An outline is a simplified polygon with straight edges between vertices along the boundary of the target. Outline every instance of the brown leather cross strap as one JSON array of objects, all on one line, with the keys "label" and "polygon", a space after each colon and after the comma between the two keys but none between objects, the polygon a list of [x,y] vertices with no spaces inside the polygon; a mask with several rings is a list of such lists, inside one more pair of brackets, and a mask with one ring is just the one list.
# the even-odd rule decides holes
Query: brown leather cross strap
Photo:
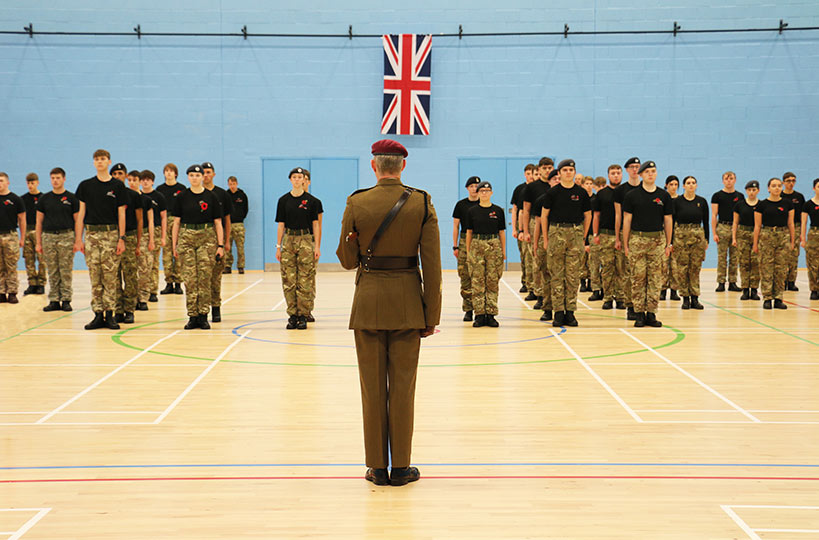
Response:
[{"label": "brown leather cross strap", "polygon": [[414,190],[412,188],[406,187],[404,191],[391,209],[385,217],[373,237],[362,260],[362,265],[365,271],[384,269],[406,269],[417,267],[417,257],[377,257],[373,255],[374,250],[378,242],[383,234],[389,226]]}]

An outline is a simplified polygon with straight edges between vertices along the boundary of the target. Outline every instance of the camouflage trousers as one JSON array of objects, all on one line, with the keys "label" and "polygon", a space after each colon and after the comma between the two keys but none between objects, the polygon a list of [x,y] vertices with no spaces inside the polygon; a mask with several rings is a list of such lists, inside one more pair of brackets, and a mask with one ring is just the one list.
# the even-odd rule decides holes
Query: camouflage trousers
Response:
[{"label": "camouflage trousers", "polygon": [[529,222],[530,242],[523,242],[524,254],[523,264],[525,265],[526,285],[530,291],[536,289],[536,273],[534,257],[535,247],[532,240],[534,232],[535,220],[530,218]]},{"label": "camouflage trousers", "polygon": [[675,270],[674,287],[683,296],[700,296],[700,275],[702,263],[705,257],[707,246],[703,228],[695,225],[677,224],[674,233],[672,258],[673,258]]},{"label": "camouflage trousers", "polygon": [[801,224],[795,224],[795,237],[797,240],[794,244],[794,248],[790,250],[787,256],[787,281],[796,281],[800,251]]},{"label": "camouflage trousers", "polygon": [[[149,239],[149,232],[146,228],[143,233],[140,245],[140,253],[137,260],[138,270],[138,302],[147,302],[149,296],[152,291],[151,286],[151,281],[153,273],[154,252],[152,252],[148,249]],[[158,240],[155,236],[155,242]]]},{"label": "camouflage trousers", "polygon": [[[226,265],[226,260],[224,256],[218,260],[214,260],[211,278],[211,305],[215,307],[221,307],[221,295],[222,275]],[[211,230],[213,237],[214,245],[218,246],[218,238],[215,229]]]},{"label": "camouflage trousers", "polygon": [[601,264],[601,246],[594,244],[592,241],[589,246],[589,256],[588,260],[589,272],[589,277],[592,290],[596,291],[602,289]]},{"label": "camouflage trousers", "polygon": [[43,231],[42,238],[43,259],[48,270],[49,291],[48,295],[49,301],[71,301],[73,296],[73,261],[74,257],[73,248],[75,235],[73,231],[53,233]]},{"label": "camouflage trousers", "polygon": [[590,278],[590,260],[589,262],[590,248],[587,252],[584,245],[580,269],[580,274],[579,279],[584,280]]},{"label": "camouflage trousers", "polygon": [[525,257],[524,252],[525,254],[524,242],[518,238],[517,243],[519,252],[521,264],[521,284],[524,285],[526,284],[527,274],[526,270]]},{"label": "camouflage trousers", "polygon": [[[164,276],[166,283],[178,283],[182,282],[181,273],[182,271],[180,261],[173,256],[172,241],[172,231],[173,227],[169,225],[166,228],[166,244],[162,251],[162,258],[163,262]],[[168,214],[168,223],[170,224],[174,222],[174,217]]]},{"label": "camouflage trousers", "polygon": [[465,236],[461,236],[459,239],[458,249],[457,268],[458,275],[460,279],[460,294],[462,298],[462,310],[465,312],[473,310],[471,287],[470,271],[467,253],[465,243]]},{"label": "camouflage trousers", "polygon": [[118,273],[117,288],[118,293],[116,307],[116,313],[134,312],[138,298],[139,290],[139,285],[138,264],[136,252],[137,244],[137,238],[134,230],[133,234],[127,234],[125,241],[125,250],[121,255]]},{"label": "camouflage trousers", "polygon": [[162,230],[161,226],[155,226],[154,231],[155,250],[152,252],[151,273],[149,281],[149,293],[158,294],[159,274],[162,247],[161,243],[162,239]]},{"label": "camouflage trousers", "polygon": [[179,231],[177,249],[179,265],[185,285],[187,316],[192,317],[209,314],[211,305],[211,285],[212,269],[215,261],[217,246],[216,236],[212,226],[202,229],[189,229],[182,226]]},{"label": "camouflage trousers", "polygon": [[736,237],[737,237],[738,266],[742,288],[758,288],[760,281],[760,272],[759,255],[753,252],[753,228],[749,227],[750,230],[741,228],[744,226],[739,226]]},{"label": "camouflage trousers", "polygon": [[296,235],[285,233],[282,242],[280,267],[283,291],[287,307],[288,316],[300,315],[305,316],[312,312],[314,306],[313,281],[316,269],[314,245],[314,238],[312,234]]},{"label": "camouflage trousers", "polygon": [[599,237],[600,243],[599,248],[600,266],[601,264],[600,277],[604,297],[603,301],[613,301],[615,298],[620,300],[624,299],[624,281],[621,269],[624,261],[618,259],[624,259],[623,250],[615,250],[615,237],[613,233],[600,233]]},{"label": "camouflage trousers", "polygon": [[720,238],[717,244],[718,250],[717,283],[721,283],[736,283],[737,279],[738,267],[737,250],[732,245],[732,225],[720,222],[716,224],[716,235]]},{"label": "camouflage trousers", "polygon": [[662,267],[665,244],[664,232],[652,233],[641,233],[634,230],[629,240],[629,250],[628,263],[630,268],[631,292],[634,311],[639,313],[644,312],[656,313],[659,301],[659,294],[663,279]]},{"label": "camouflage trousers", "polygon": [[543,247],[542,238],[539,238],[538,244],[534,256],[535,266],[535,270],[539,275],[539,281],[540,285],[535,294],[543,298],[543,310],[552,310],[552,295],[551,276],[549,271],[548,258],[548,251]]},{"label": "camouflage trousers", "polygon": [[234,260],[233,253],[233,245],[235,243],[237,255],[236,260],[238,269],[245,269],[245,252],[244,248],[245,240],[245,228],[244,223],[231,223],[230,241],[230,245],[226,245],[226,259],[225,264],[226,268],[231,268]]},{"label": "camouflage trousers", "polygon": [[[47,267],[42,256],[36,253],[36,231],[32,225],[30,230],[26,232],[23,250],[23,256],[25,263],[27,274],[28,284],[31,286],[44,286],[46,283],[46,275]],[[37,262],[39,262],[39,270],[37,267]]]},{"label": "camouflage trousers", "polygon": [[[667,257],[664,256],[664,280],[662,285],[662,289],[669,289],[675,290],[679,289],[675,279],[675,269],[676,267],[674,255]],[[676,241],[674,244],[676,250]]]},{"label": "camouflage trousers", "polygon": [[809,287],[811,291],[819,291],[819,227],[811,227],[807,232],[807,240],[806,255],[808,271]]},{"label": "camouflage trousers", "polygon": [[19,259],[20,250],[19,243],[19,234],[15,231],[0,236],[0,294],[7,294],[5,293],[17,294],[19,285],[17,270],[17,263]]},{"label": "camouflage trousers", "polygon": [[498,305],[499,281],[503,273],[504,265],[504,258],[499,238],[472,238],[468,259],[472,297],[471,301],[476,315],[498,315]]},{"label": "camouflage trousers", "polygon": [[119,270],[121,255],[116,254],[116,249],[119,236],[117,230],[105,231],[87,231],[85,237],[85,254],[91,285],[91,307],[94,312],[113,311],[116,307],[118,296],[118,288]]},{"label": "camouflage trousers", "polygon": [[787,227],[762,227],[758,241],[761,276],[761,290],[764,300],[782,299],[787,275],[787,256],[790,250],[790,234]]},{"label": "camouflage trousers", "polygon": [[553,224],[549,227],[548,236],[548,264],[551,288],[552,306],[555,311],[576,311],[578,291],[581,271],[582,255],[584,251],[583,226],[579,225],[564,227]]}]

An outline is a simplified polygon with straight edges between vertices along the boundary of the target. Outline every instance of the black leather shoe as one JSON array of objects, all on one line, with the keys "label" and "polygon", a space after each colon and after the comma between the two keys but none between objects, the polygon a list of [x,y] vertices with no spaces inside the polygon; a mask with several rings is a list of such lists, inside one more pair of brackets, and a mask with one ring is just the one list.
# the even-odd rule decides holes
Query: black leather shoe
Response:
[{"label": "black leather shoe", "polygon": [[315,321],[315,319],[311,312],[306,317],[306,322],[309,323],[314,323]]},{"label": "black leather shoe", "polygon": [[538,295],[537,300],[533,306],[533,310],[541,310],[543,307],[543,297]]},{"label": "black leather shoe", "polygon": [[7,302],[11,304],[15,304],[19,303],[19,301],[16,293],[8,293],[7,296]]},{"label": "black leather shoe", "polygon": [[104,322],[104,326],[109,329],[116,330],[120,329],[120,327],[116,320],[112,311],[106,311],[105,316]]},{"label": "black leather shoe", "polygon": [[304,316],[299,316],[297,320],[297,324],[296,328],[302,330],[307,328],[307,324],[306,317]]},{"label": "black leather shoe", "polygon": [[238,268],[238,273],[243,275],[245,273],[244,268]]},{"label": "black leather shoe", "polygon": [[157,302],[158,300],[157,295],[153,293],[151,293],[149,297],[148,302]]},{"label": "black leather shoe", "polygon": [[738,287],[736,283],[732,282],[730,282],[728,287],[728,291],[733,292],[740,292],[743,290],[742,289]]},{"label": "black leather shoe", "polygon": [[0,303],[6,303],[7,301],[7,297],[5,293],[1,293],[3,294],[0,294]]},{"label": "black leather shoe", "polygon": [[552,320],[552,310],[544,310],[542,315],[540,318],[541,321],[547,321]]},{"label": "black leather shoe", "polygon": [[165,287],[165,288],[160,291],[160,295],[173,294],[174,292],[174,287],[173,283],[169,282],[168,282]]},{"label": "black leather shoe", "polygon": [[773,305],[774,309],[781,309],[783,310],[788,309],[787,305],[780,299],[775,299]]},{"label": "black leather shoe", "polygon": [[24,290],[23,295],[25,296],[31,294],[35,294],[36,292],[36,286],[32,285],[30,285]]},{"label": "black leather shoe", "polygon": [[795,281],[789,281],[786,290],[796,292],[800,291],[798,290],[800,289],[796,286]]},{"label": "black leather shoe", "polygon": [[73,309],[70,303],[70,301],[62,301],[61,310],[65,312],[69,312],[74,310]]},{"label": "black leather shoe", "polygon": [[397,468],[393,467],[390,474],[390,484],[393,486],[402,486],[420,479],[420,471],[415,467]]},{"label": "black leather shoe", "polygon": [[386,468],[368,468],[365,474],[365,480],[373,483],[373,484],[381,486],[390,485],[390,478],[388,472]]},{"label": "black leather shoe", "polygon": [[465,322],[469,322],[473,321],[473,310],[469,310],[464,313],[463,321]]},{"label": "black leather shoe", "polygon": [[581,278],[579,292],[589,292],[590,290],[587,284],[587,280]]},{"label": "black leather shoe", "polygon": [[742,294],[740,298],[742,301],[751,299],[750,298],[750,289],[748,288],[743,288],[742,290]]},{"label": "black leather shoe", "polygon": [[43,306],[43,311],[46,312],[55,311],[60,310],[60,303],[56,301],[50,301],[48,305],[44,307]]},{"label": "black leather shoe", "polygon": [[560,327],[564,325],[565,319],[565,315],[563,311],[555,311],[554,314],[554,318],[552,322],[552,326],[555,327]]},{"label": "black leather shoe", "polygon": [[148,307],[146,302],[138,302],[135,308],[138,311],[148,311]]},{"label": "black leather shoe", "polygon": [[174,286],[174,294],[180,295],[184,294],[184,292],[182,288],[181,283],[176,283]]},{"label": "black leather shoe", "polygon": [[288,318],[288,323],[287,321],[286,329],[290,330],[295,329],[297,328],[298,318],[297,316],[293,315]]},{"label": "black leather shoe", "polygon": [[187,330],[195,329],[199,328],[199,317],[197,316],[191,316],[193,317],[189,317],[189,321],[185,324],[184,329]]},{"label": "black leather shoe", "polygon": [[42,285],[38,285],[37,288],[37,290],[35,294],[45,294],[45,287]]},{"label": "black leather shoe", "polygon": [[644,327],[646,323],[645,320],[645,313],[640,312],[642,313],[636,313],[635,316],[634,323],[634,327]]},{"label": "black leather shoe", "polygon": [[528,292],[528,290],[526,286],[524,285],[523,284],[519,290],[519,292],[523,293]]},{"label": "black leather shoe", "polygon": [[102,328],[106,325],[104,319],[102,312],[96,312],[93,320],[83,327],[87,330],[92,330]]},{"label": "black leather shoe", "polygon": [[494,315],[488,314],[490,315],[486,315],[486,324],[487,326],[495,328],[499,327],[499,323],[498,322],[494,317]]},{"label": "black leather shoe", "polygon": [[647,312],[644,317],[645,325],[653,327],[662,327],[662,322],[656,319],[656,315],[651,312]]},{"label": "black leather shoe", "polygon": [[684,296],[683,299],[682,306],[681,304],[681,309],[685,310],[689,310],[691,307],[690,301],[690,297],[688,296]]},{"label": "black leather shoe", "polygon": [[627,310],[627,320],[631,320],[632,321],[636,320],[637,315],[635,312],[633,307],[628,307]]},{"label": "black leather shoe", "polygon": [[200,329],[207,330],[211,329],[211,326],[208,321],[208,317],[207,314],[200,314],[198,317],[198,326]]},{"label": "black leather shoe", "polygon": [[486,315],[482,314],[475,315],[475,319],[472,326],[475,327],[481,327],[486,326],[487,322],[486,319]]},{"label": "black leather shoe", "polygon": [[691,297],[690,304],[692,309],[700,310],[704,310],[704,306],[698,301],[698,297],[692,295]]},{"label": "black leather shoe", "polygon": [[593,294],[588,298],[588,301],[598,301],[603,299],[603,297],[602,290],[597,289],[599,290],[594,290]]},{"label": "black leather shoe", "polygon": [[750,297],[751,300],[760,300],[757,289],[755,288],[751,288]]},{"label": "black leather shoe", "polygon": [[769,310],[772,309],[772,304],[771,300],[765,300],[763,303],[763,309]]},{"label": "black leather shoe", "polygon": [[720,282],[715,290],[715,292],[725,292],[725,284],[723,281],[721,284]]},{"label": "black leather shoe", "polygon": [[666,296],[667,290],[665,289],[663,289],[660,291],[659,300],[666,300]]},{"label": "black leather shoe", "polygon": [[124,321],[125,315],[124,313],[116,313],[115,318],[114,317],[115,322],[120,323]]},{"label": "black leather shoe", "polygon": [[226,267],[225,269],[224,267],[222,274],[230,274],[232,273],[232,269],[228,267]]},{"label": "black leather shoe", "polygon": [[673,301],[678,301],[681,299],[676,290],[672,289],[671,289],[669,299]]},{"label": "black leather shoe", "polygon": [[812,291],[810,295],[810,300],[819,300],[819,291]]},{"label": "black leather shoe", "polygon": [[533,301],[537,300],[538,297],[531,291],[529,291],[528,295],[523,299],[526,301]]},{"label": "black leather shoe", "polygon": [[211,318],[212,322],[216,323],[221,322],[221,311],[220,306],[212,306],[211,311]]},{"label": "black leather shoe", "polygon": [[133,324],[134,322],[134,313],[132,312],[125,312],[122,323],[127,324]]},{"label": "black leather shoe", "polygon": [[567,326],[576,327],[578,326],[578,322],[574,315],[574,312],[570,311],[566,311],[565,313],[564,320],[564,325]]},{"label": "black leather shoe", "polygon": [[602,305],[602,309],[605,310],[609,310],[613,309],[613,302],[611,301],[605,301]]},{"label": "black leather shoe", "polygon": [[616,309],[626,309],[626,305],[624,301],[618,300],[616,300]]}]

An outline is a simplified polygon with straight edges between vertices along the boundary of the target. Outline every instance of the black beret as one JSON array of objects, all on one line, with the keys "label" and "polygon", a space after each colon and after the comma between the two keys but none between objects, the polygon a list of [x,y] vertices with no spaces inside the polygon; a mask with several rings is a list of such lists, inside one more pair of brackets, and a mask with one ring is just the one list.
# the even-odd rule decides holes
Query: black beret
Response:
[{"label": "black beret", "polygon": [[563,159],[559,164],[557,168],[558,171],[565,167],[570,167],[574,168],[575,166],[575,161],[571,159]]},{"label": "black beret", "polygon": [[558,175],[558,169],[553,169],[549,174],[547,178],[547,180],[550,180]]},{"label": "black beret", "polygon": [[483,188],[488,188],[491,190],[492,188],[491,183],[487,181],[482,181],[478,183],[477,189],[479,190]]},{"label": "black beret", "polygon": [[374,143],[371,148],[372,155],[402,155],[405,159],[408,155],[407,149],[401,144],[399,142],[388,139],[383,139]]},{"label": "black beret", "polygon": [[215,169],[212,163],[207,161],[201,164],[202,169],[208,169],[215,170]]},{"label": "black beret", "polygon": [[677,176],[673,175],[670,175],[666,178],[665,183],[666,187],[670,182],[675,181],[677,181],[679,184],[679,180]]},{"label": "black beret", "polygon": [[465,187],[468,187],[473,184],[477,184],[481,182],[481,181],[480,177],[476,176],[472,176],[468,178],[466,182]]},{"label": "black beret", "polygon": [[641,162],[639,158],[637,157],[632,157],[626,161],[624,167],[626,168],[633,164],[638,164],[638,166]]},{"label": "black beret", "polygon": [[745,189],[755,188],[758,189],[760,188],[760,183],[756,180],[752,180],[748,182],[747,182],[745,186]]},{"label": "black beret", "polygon": [[652,161],[647,161],[641,165],[638,172],[641,174],[642,173],[647,169],[650,168],[655,168],[656,170],[656,164]]},{"label": "black beret", "polygon": [[201,165],[197,164],[195,164],[190,166],[187,170],[187,174],[189,174],[193,172],[199,173],[203,173],[203,169]]},{"label": "black beret", "polygon": [[113,165],[110,170],[111,173],[118,171],[126,172],[127,174],[127,169],[125,165],[122,163],[118,163],[114,165]]},{"label": "black beret", "polygon": [[300,167],[296,167],[289,172],[288,178],[292,177],[295,174],[305,174],[305,169],[304,169]]}]

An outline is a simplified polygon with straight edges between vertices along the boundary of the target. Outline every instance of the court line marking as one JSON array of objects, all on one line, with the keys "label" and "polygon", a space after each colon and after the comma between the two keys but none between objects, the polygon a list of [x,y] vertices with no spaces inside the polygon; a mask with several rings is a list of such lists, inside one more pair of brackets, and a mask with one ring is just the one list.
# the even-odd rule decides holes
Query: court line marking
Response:
[{"label": "court line marking", "polygon": [[626,329],[621,329],[622,332],[639,344],[643,346],[649,351],[672,367],[698,384],[706,390],[757,424],[762,422],[760,420],[724,396],[696,377],[674,363],[668,359],[638,338],[630,333]]},{"label": "court line marking", "polygon": [[49,512],[53,509],[51,508],[29,508],[11,509],[1,508],[0,512],[38,512],[18,529],[12,532],[4,532],[0,534],[7,535],[5,534],[11,535],[7,540],[18,540],[27,532]]},{"label": "court line marking", "polygon": [[249,334],[251,330],[247,330],[231,343],[220,355],[216,357],[194,381],[190,383],[188,387],[152,422],[157,425],[170,414],[170,413],[184,398],[212,369],[216,367],[227,354],[241,341]]},{"label": "court line marking", "polygon": [[549,331],[563,346],[598,382],[629,414],[637,423],[642,423],[643,419],[630,407],[626,403],[575,351],[564,341],[561,336],[550,327]]},{"label": "court line marking", "polygon": [[227,299],[221,302],[221,306],[226,304],[232,300],[258,284],[264,281],[264,280],[265,279],[261,278],[256,281]]},{"label": "court line marking", "polygon": [[42,424],[55,415],[103,383],[117,373],[148,352],[154,347],[177,334],[181,331],[177,330],[170,334],[156,341],[147,348],[143,350],[127,361],[94,383],[78,394],[35,422],[35,424]]},{"label": "court line marking", "polygon": [[738,508],[765,509],[809,510],[819,510],[818,506],[798,506],[776,505],[719,505],[745,533],[752,539],[757,540],[761,540],[760,536],[755,533],[760,532],[793,533],[805,533],[812,534],[819,533],[819,529],[794,529],[772,528],[753,528],[744,521],[733,509]]},{"label": "court line marking", "polygon": [[819,343],[814,342],[805,338],[767,324],[760,321],[715,304],[704,300],[704,303],[721,310],[750,321],[762,326],[776,331],[815,346],[819,346]]},{"label": "court line marking", "polygon": [[284,297],[269,311],[275,311],[284,303],[286,299]]},{"label": "court line marking", "polygon": [[74,315],[85,311],[90,310],[90,307],[86,307],[61,316],[44,322],[21,331],[17,333],[7,337],[0,339],[0,344],[15,337],[17,337],[30,331],[52,323],[65,318],[70,317]]},{"label": "court line marking", "polygon": [[501,276],[500,280],[509,290],[515,298],[521,302],[527,310],[533,311],[533,308],[527,304],[509,284]]},{"label": "court line marking", "polygon": [[748,524],[737,515],[730,506],[724,505],[720,505],[720,507],[752,540],[762,540],[748,525]]},{"label": "court line marking", "polygon": [[805,309],[811,311],[819,313],[819,310],[815,309],[811,307],[805,306],[792,302],[788,301],[784,301],[784,303],[788,304]]}]

